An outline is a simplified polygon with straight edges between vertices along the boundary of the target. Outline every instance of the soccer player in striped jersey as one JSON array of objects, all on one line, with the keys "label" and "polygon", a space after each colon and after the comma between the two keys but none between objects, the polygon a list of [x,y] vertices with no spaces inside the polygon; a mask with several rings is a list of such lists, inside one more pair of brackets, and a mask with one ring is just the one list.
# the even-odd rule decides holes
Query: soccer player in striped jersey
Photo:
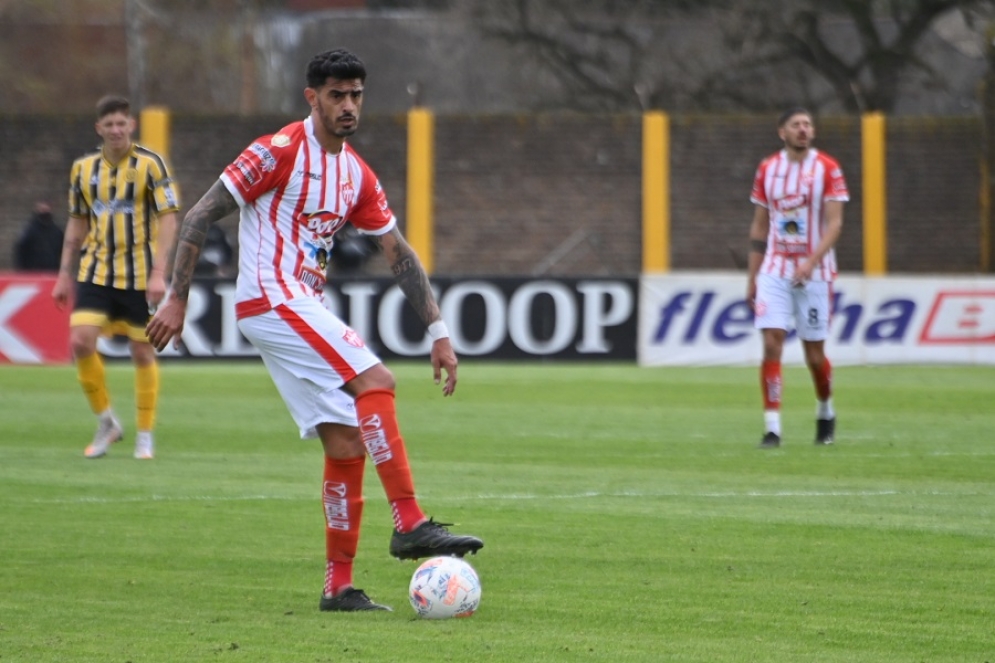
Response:
[{"label": "soccer player in striped jersey", "polygon": [[784,145],[783,149],[763,160],[757,169],[750,199],[755,205],[750,235],[747,299],[755,314],[755,326],[762,332],[763,352],[761,379],[765,421],[765,432],[760,447],[775,448],[781,444],[782,351],[789,329],[796,329],[817,392],[815,444],[831,444],[834,440],[836,415],[832,404],[831,365],[823,350],[830,323],[832,287],[837,272],[834,248],[842,229],[844,203],[849,200],[848,188],[838,161],[811,146],[815,133],[812,114],[802,108],[790,108],[778,120],[778,134]]},{"label": "soccer player in striped jersey", "polygon": [[225,169],[218,180],[184,217],[176,254],[171,295],[148,324],[149,339],[159,351],[182,332],[191,277],[211,223],[239,210],[239,268],[236,286],[236,315],[240,331],[258,350],[303,439],[319,437],[325,453],[322,498],[325,520],[326,572],[319,608],[325,611],[389,610],[352,585],[363,504],[363,480],[366,457],[372,462],[390,505],[394,526],[388,552],[398,559],[474,553],[484,545],[477,537],[451,534],[444,525],[426,517],[416,498],[412,474],[396,416],[394,377],[358,334],[325,307],[322,299],[333,236],[346,222],[373,239],[389,263],[397,283],[425,325],[436,384],[446,375],[442,388],[444,397],[453,394],[457,379],[457,359],[427,275],[416,253],[403,237],[377,177],[346,140],[359,126],[366,74],[364,63],[349,51],[337,50],[318,54],[307,64],[304,96],[311,109],[310,115],[252,143]]},{"label": "soccer player in striped jersey", "polygon": [[69,219],[64,237],[59,274],[51,295],[60,309],[73,301],[70,323],[70,342],[80,384],[98,421],[97,432],[83,454],[89,459],[104,456],[111,444],[123,438],[123,428],[111,406],[103,362],[96,348],[99,335],[126,335],[135,369],[136,430],[134,458],[149,459],[154,457],[153,431],[159,387],[156,355],[145,334],[145,324],[166,293],[166,270],[177,232],[179,201],[177,190],[163,157],[131,141],[136,124],[127,98],[107,95],[98,101],[95,129],[103,141],[97,150],[79,158],[72,164],[69,192]]}]

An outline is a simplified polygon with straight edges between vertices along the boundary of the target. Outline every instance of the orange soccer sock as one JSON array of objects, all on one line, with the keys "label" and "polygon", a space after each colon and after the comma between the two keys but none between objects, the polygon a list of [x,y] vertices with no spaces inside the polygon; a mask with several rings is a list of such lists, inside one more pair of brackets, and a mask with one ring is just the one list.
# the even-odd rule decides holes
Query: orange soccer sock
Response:
[{"label": "orange soccer sock", "polygon": [[831,394],[832,368],[829,359],[825,358],[822,366],[816,367],[811,367],[810,370],[813,380],[817,397],[819,401],[825,401],[829,399]]},{"label": "orange soccer sock", "polygon": [[136,366],[135,377],[135,386],[137,417],[136,426],[138,431],[152,431],[154,426],[157,400],[159,388],[159,372],[157,362],[142,366]]},{"label": "orange soccer sock", "polygon": [[369,456],[373,462],[391,507],[395,528],[401,532],[408,532],[426,519],[416,500],[412,476],[403,439],[400,434],[396,415],[394,391],[389,389],[371,389],[358,395],[355,400],[360,433]]},{"label": "orange soccer sock", "polygon": [[99,353],[95,352],[87,356],[76,358],[76,364],[78,380],[90,405],[92,411],[98,415],[106,411],[110,406],[110,399],[106,384],[104,364]]},{"label": "orange soccer sock", "polygon": [[333,596],[352,585],[353,563],[357,549],[364,501],[362,491],[365,457],[342,459],[326,457],[324,466],[322,499],[325,516],[326,554],[326,567],[324,595]]},{"label": "orange soccer sock", "polygon": [[782,369],[780,361],[772,361],[766,360],[762,362],[761,373],[761,379],[764,407],[765,411],[775,411],[780,410],[782,394]]}]

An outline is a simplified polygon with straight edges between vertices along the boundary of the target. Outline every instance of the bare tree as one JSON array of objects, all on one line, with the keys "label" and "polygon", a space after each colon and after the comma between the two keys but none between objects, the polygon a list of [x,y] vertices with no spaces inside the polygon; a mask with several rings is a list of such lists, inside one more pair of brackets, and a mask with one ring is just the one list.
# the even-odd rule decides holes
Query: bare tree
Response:
[{"label": "bare tree", "polygon": [[620,110],[645,105],[702,110],[768,110],[790,101],[802,101],[817,109],[828,106],[846,111],[893,110],[906,85],[945,86],[944,76],[922,53],[922,45],[938,18],[950,12],[961,12],[970,24],[978,19],[978,12],[991,12],[992,0],[701,0],[697,2],[674,0],[487,0],[474,5],[474,21],[483,33],[515,45],[540,72],[556,81],[555,98],[549,103],[587,110]]},{"label": "bare tree", "polygon": [[749,67],[766,67],[781,61],[796,61],[815,73],[830,86],[843,109],[852,112],[894,110],[902,90],[902,84],[917,73],[924,84],[942,87],[944,75],[924,58],[920,46],[938,18],[952,11],[960,11],[970,20],[975,19],[973,11],[990,7],[988,0],[807,0],[803,2],[780,0],[763,3],[754,17],[757,58],[745,64]]},{"label": "bare tree", "polygon": [[[533,67],[538,81],[545,77],[555,92],[539,104],[560,105],[579,110],[596,111],[638,108],[642,104],[660,105],[660,77],[658,69],[661,42],[648,19],[662,20],[673,12],[686,11],[689,3],[678,0],[628,0],[617,2],[597,0],[484,0],[473,4],[472,18],[483,34],[506,41],[521,53],[523,67]],[[713,4],[707,0],[699,3],[703,6]]]}]

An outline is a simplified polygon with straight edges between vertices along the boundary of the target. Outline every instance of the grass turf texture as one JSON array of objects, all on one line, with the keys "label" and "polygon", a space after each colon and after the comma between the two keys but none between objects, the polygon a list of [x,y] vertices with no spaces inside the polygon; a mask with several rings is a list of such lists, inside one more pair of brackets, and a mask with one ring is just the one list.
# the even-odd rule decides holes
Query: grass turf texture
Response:
[{"label": "grass turf texture", "polygon": [[325,565],[318,442],[301,442],[262,365],[245,363],[164,363],[155,461],[133,460],[132,371],[128,363],[111,363],[107,374],[127,436],[102,460],[81,457],[94,425],[71,368],[0,367],[0,662],[293,661],[297,662],[552,661],[995,662],[992,568],[995,514],[995,381],[990,367],[843,367],[836,370],[837,445],[815,447],[812,387],[804,368],[786,369],[783,448],[758,451],[762,420],[757,372],[754,368],[644,369],[622,365],[463,364],[456,397],[443,399],[426,363],[394,363],[400,416],[421,501],[427,512],[487,541],[481,555],[469,558],[484,583],[481,610],[469,620],[417,621],[405,593],[415,565],[388,558],[390,518],[380,485],[368,463],[365,519],[355,583],[395,613],[330,615],[316,610]]}]

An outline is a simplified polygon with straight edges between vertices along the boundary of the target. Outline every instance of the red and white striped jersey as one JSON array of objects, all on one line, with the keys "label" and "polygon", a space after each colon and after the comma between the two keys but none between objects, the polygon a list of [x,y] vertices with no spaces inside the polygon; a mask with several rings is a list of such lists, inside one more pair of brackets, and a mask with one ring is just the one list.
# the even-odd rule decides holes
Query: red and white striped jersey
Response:
[{"label": "red and white striped jersey", "polygon": [[[792,161],[784,149],[763,160],[756,171],[750,201],[768,209],[770,221],[766,253],[759,272],[790,279],[793,275],[797,262],[814,251],[821,239],[825,224],[824,205],[826,201],[849,201],[849,193],[840,165],[831,156],[811,148],[802,162]],[[817,281],[833,281],[837,272],[835,251],[830,249],[813,271],[811,279]]]},{"label": "red and white striped jersey", "polygon": [[239,231],[239,267],[236,288],[236,314],[238,318],[261,314],[286,301],[301,297],[320,297],[326,281],[326,270],[335,232],[348,221],[361,232],[377,235],[388,233],[397,223],[374,171],[346,143],[337,155],[325,152],[315,138],[311,117],[285,127],[275,134],[259,138],[243,151],[223,172],[221,180],[240,206]]}]

